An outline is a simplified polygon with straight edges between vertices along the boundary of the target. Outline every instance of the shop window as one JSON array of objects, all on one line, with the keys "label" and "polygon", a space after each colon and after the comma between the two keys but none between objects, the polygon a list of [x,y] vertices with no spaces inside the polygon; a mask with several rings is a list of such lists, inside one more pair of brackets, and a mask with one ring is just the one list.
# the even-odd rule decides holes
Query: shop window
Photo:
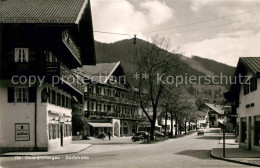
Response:
[{"label": "shop window", "polygon": [[246,142],[247,138],[247,122],[242,122],[241,125],[241,142],[244,143]]},{"label": "shop window", "polygon": [[29,60],[29,49],[27,48],[15,48],[15,62],[28,62]]},{"label": "shop window", "polygon": [[60,138],[60,128],[59,124],[55,125],[57,126],[57,138]]},{"label": "shop window", "polygon": [[52,139],[56,139],[56,125],[53,124],[52,127]]},{"label": "shop window", "polygon": [[49,139],[52,139],[52,125],[51,124],[47,125],[49,126]]},{"label": "shop window", "polygon": [[66,136],[70,136],[70,125],[68,124],[66,124]]},{"label": "shop window", "polygon": [[255,145],[258,146],[260,145],[260,121],[256,121],[255,124]]}]

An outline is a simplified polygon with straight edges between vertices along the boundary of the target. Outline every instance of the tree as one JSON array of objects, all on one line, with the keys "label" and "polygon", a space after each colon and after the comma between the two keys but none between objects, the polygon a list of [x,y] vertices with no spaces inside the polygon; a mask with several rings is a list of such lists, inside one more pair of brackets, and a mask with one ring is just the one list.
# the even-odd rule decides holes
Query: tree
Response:
[{"label": "tree", "polygon": [[179,130],[181,130],[181,122],[182,120],[186,121],[191,113],[192,112],[191,108],[195,106],[194,103],[195,102],[190,101],[190,99],[191,95],[188,94],[183,86],[176,87],[170,86],[168,86],[165,90],[164,94],[163,95],[162,102],[161,106],[165,109],[165,111],[170,117],[171,122],[171,126],[170,135],[173,135],[173,131],[174,127],[173,122],[175,119],[175,135],[177,135],[178,131],[178,124],[179,126]]},{"label": "tree", "polygon": [[[150,139],[153,140],[154,138],[155,123],[157,118],[158,108],[160,104],[162,96],[167,84],[169,83],[169,76],[175,74],[180,71],[179,63],[180,61],[178,57],[167,51],[168,47],[168,44],[165,39],[156,37],[152,39],[152,44],[148,42],[141,46],[135,47],[134,52],[135,61],[135,65],[137,68],[137,72],[131,75],[129,80],[132,87],[134,91],[133,94],[133,98],[138,101],[143,112],[149,121],[151,125],[150,134]],[[153,109],[150,111],[147,109]],[[170,79],[173,80],[173,77]]]},{"label": "tree", "polygon": [[72,106],[72,133],[73,135],[77,135],[77,132],[79,132],[83,130],[83,125],[84,125],[82,120],[83,114],[83,105],[79,103],[73,103]]}]

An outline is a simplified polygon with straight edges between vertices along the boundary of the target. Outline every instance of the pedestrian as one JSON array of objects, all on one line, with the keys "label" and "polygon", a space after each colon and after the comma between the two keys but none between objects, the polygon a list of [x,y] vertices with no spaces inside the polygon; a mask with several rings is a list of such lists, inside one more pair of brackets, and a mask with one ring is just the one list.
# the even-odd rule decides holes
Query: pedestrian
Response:
[{"label": "pedestrian", "polygon": [[109,130],[108,135],[109,140],[111,140],[111,132]]}]

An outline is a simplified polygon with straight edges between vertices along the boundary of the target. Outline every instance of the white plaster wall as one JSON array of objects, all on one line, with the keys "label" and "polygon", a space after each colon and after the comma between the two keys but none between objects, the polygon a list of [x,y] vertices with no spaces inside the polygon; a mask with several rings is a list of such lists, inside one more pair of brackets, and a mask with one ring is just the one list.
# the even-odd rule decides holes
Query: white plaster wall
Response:
[{"label": "white plaster wall", "polygon": [[[253,116],[260,115],[260,79],[258,79],[257,84],[257,90],[252,92],[249,92],[249,94],[244,95],[244,89],[243,85],[241,85],[240,90],[240,100],[239,108],[237,108],[238,118],[243,117]],[[246,108],[246,105],[253,103],[254,103],[254,107]],[[253,74],[249,73],[248,72],[247,76],[251,76]]]},{"label": "white plaster wall", "polygon": [[[240,128],[239,131],[239,139],[241,142],[241,123],[240,118],[242,118],[247,117],[247,132],[251,134],[250,138],[248,133],[247,136],[247,142],[251,141],[251,148],[259,151],[259,147],[255,146],[254,145],[254,116],[260,116],[260,79],[258,79],[257,84],[257,90],[247,93],[249,94],[244,95],[244,88],[242,84],[240,87],[239,102],[240,102],[239,106],[237,109],[238,116],[237,120],[239,123]],[[249,148],[249,143],[245,144],[246,143],[240,143],[240,147],[247,148]],[[254,107],[245,108],[247,107],[245,105],[253,103],[254,103]],[[245,75],[250,76],[252,76],[253,75],[249,72]],[[251,121],[251,123],[248,122],[249,121]]]},{"label": "white plaster wall", "polygon": [[[7,96],[7,86],[5,85],[1,85],[0,83],[0,136],[0,147],[34,147],[34,113],[35,103],[8,103]],[[29,123],[30,129],[30,141],[15,141],[15,123]]]},{"label": "white plaster wall", "polygon": [[[0,82],[0,141],[0,147],[35,147],[35,103],[8,103],[7,98],[7,88],[8,84],[2,84],[5,82]],[[54,147],[57,142],[53,141],[49,142],[48,135],[48,126],[49,122],[48,111],[50,110],[58,112],[62,115],[65,114],[66,118],[71,121],[71,114],[73,110],[46,103],[41,103],[41,92],[43,88],[48,85],[44,84],[42,88],[37,88],[37,147],[47,147],[52,145],[52,143]],[[30,141],[15,141],[15,123],[29,123],[30,129]],[[71,142],[72,136],[64,137],[64,145]],[[59,141],[60,139],[55,140]]]}]

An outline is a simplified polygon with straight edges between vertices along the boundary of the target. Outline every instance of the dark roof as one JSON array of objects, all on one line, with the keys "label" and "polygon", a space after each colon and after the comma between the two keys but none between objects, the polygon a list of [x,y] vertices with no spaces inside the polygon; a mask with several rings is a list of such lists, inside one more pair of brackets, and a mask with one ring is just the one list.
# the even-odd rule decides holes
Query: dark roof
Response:
[{"label": "dark roof", "polygon": [[245,67],[252,71],[252,73],[256,74],[259,73],[260,73],[260,57],[242,57],[238,60],[241,61],[242,65],[243,63]]},{"label": "dark roof", "polygon": [[93,65],[85,65],[81,68],[78,68],[72,71],[83,77],[91,78],[94,82],[102,83],[106,83],[107,81],[116,69],[120,64],[120,60],[119,62],[107,63],[101,63],[91,66]]},{"label": "dark roof", "polygon": [[204,104],[212,110],[219,114],[224,114],[223,106],[219,105],[215,104],[217,105],[214,104],[206,103]]},{"label": "dark roof", "polygon": [[77,24],[80,19],[83,12],[87,4],[88,0],[1,0],[0,5],[0,23],[52,23],[73,24]]}]

